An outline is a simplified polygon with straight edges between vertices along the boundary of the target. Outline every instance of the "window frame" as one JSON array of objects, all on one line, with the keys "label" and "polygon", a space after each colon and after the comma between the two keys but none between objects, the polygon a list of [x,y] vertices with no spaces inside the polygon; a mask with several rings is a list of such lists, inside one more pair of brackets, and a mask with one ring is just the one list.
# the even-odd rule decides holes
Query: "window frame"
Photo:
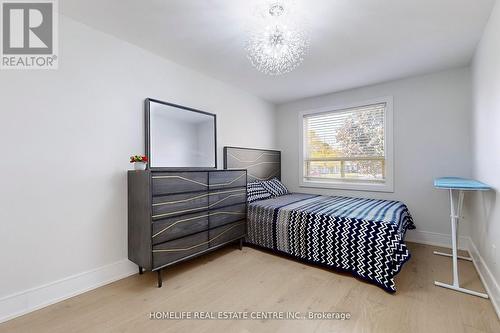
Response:
[{"label": "window frame", "polygon": [[[299,112],[298,116],[299,138],[299,186],[306,188],[319,188],[366,191],[385,192],[394,192],[394,149],[393,96],[386,96],[363,101],[346,104],[342,105],[338,105],[303,111]],[[380,104],[386,102],[386,108],[384,114],[384,142],[385,164],[385,175],[386,177],[384,182],[369,182],[361,180],[336,179],[334,180],[312,180],[304,178],[304,164],[306,157],[306,147],[304,131],[304,117],[310,115],[343,111],[347,109],[361,107],[374,104]]]}]

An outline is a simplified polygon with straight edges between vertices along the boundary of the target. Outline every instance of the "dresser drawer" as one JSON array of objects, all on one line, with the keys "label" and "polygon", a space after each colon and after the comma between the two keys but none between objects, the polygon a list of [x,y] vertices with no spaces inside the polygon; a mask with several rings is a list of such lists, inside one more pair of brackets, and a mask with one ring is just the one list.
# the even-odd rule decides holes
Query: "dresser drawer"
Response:
[{"label": "dresser drawer", "polygon": [[155,172],[152,176],[152,192],[154,196],[168,194],[199,191],[204,191],[208,189],[208,172],[198,172],[160,173]]},{"label": "dresser drawer", "polygon": [[234,223],[229,224],[224,226],[209,230],[210,247],[213,247],[236,239],[244,237],[246,233],[246,220],[242,220]]},{"label": "dresser drawer", "polygon": [[208,249],[208,232],[205,231],[189,236],[164,243],[153,246],[153,269],[176,261],[188,256],[195,254],[204,250]]},{"label": "dresser drawer", "polygon": [[238,170],[234,171],[215,171],[209,173],[209,189],[220,189],[238,187],[242,187],[246,186],[246,171],[241,171]]},{"label": "dresser drawer", "polygon": [[152,229],[152,237],[153,245],[199,232],[208,230],[208,212],[202,212],[164,219],[153,222]]},{"label": "dresser drawer", "polygon": [[209,228],[213,228],[233,222],[241,220],[246,218],[246,203],[237,205],[226,207],[210,211],[209,216]]},{"label": "dresser drawer", "polygon": [[242,203],[246,203],[246,187],[241,188],[235,188],[211,191],[209,195],[209,205],[210,209],[214,209],[226,206]]},{"label": "dresser drawer", "polygon": [[208,209],[209,199],[208,192],[194,192],[153,197],[152,214],[153,219],[159,219],[179,215],[192,213]]}]

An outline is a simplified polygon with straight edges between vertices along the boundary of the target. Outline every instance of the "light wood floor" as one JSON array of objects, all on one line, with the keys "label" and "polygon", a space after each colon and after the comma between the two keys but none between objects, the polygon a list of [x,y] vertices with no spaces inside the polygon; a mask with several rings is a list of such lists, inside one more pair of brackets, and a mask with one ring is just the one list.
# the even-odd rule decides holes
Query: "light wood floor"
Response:
[{"label": "light wood floor", "polygon": [[[0,325],[0,332],[195,332],[426,332],[500,332],[500,323],[489,301],[433,286],[433,280],[451,282],[451,262],[448,258],[432,255],[434,247],[409,243],[412,257],[397,278],[398,292],[394,295],[389,294],[377,287],[346,275],[303,264],[248,247],[241,251],[231,247],[166,270],[164,286],[160,289],[155,287],[156,275],[151,273],[140,276],[138,274],[15,319]],[[274,320],[234,321],[196,320],[150,320],[148,314],[153,311],[344,311],[351,313],[352,318],[346,321],[326,320],[298,320],[294,321]],[[484,291],[472,263],[462,261],[459,266],[463,287]]]}]

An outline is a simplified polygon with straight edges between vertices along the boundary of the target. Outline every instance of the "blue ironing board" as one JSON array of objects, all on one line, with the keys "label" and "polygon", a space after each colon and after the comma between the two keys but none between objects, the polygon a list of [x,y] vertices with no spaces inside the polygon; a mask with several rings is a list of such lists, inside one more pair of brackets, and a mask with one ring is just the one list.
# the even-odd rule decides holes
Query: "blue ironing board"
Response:
[{"label": "blue ironing board", "polygon": [[443,178],[438,178],[434,180],[434,187],[443,189],[462,190],[492,190],[491,186],[475,180],[456,177],[441,177]]},{"label": "blue ironing board", "polygon": [[[483,191],[492,190],[491,186],[475,180],[456,177],[442,177],[434,180],[434,187],[438,189],[445,189],[449,191],[450,198],[451,216],[452,254],[434,251],[434,254],[448,257],[452,257],[453,271],[452,269],[453,279],[453,284],[448,284],[436,281],[435,280],[435,285],[468,294],[484,298],[488,298],[487,294],[460,287],[458,272],[458,259],[473,261],[472,257],[459,256],[457,246],[458,227],[459,221],[462,217],[462,210],[464,195],[464,191]],[[458,195],[454,195],[453,192],[458,192]]]}]

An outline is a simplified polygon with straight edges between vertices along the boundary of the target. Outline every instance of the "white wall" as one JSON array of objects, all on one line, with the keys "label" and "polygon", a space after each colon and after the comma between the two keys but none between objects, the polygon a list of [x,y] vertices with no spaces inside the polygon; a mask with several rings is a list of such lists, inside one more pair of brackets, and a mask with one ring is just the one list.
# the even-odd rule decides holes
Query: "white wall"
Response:
[{"label": "white wall", "polygon": [[[433,188],[433,179],[444,175],[470,177],[472,172],[470,146],[470,116],[471,98],[470,75],[468,67],[429,75],[395,81],[307,99],[279,106],[277,116],[278,132],[278,147],[283,150],[283,179],[287,186],[293,191],[334,195],[335,194],[400,200],[408,205],[413,216],[419,233],[419,240],[431,242],[438,237],[450,234],[449,219],[449,203],[447,193]],[[382,96],[394,96],[395,193],[384,193],[303,188],[299,187],[299,164],[298,113],[303,110],[361,102]]]},{"label": "white wall", "polygon": [[[2,265],[0,277],[0,319],[50,301],[50,297],[65,297],[58,286],[54,281],[106,266],[108,280],[116,277],[110,264],[127,261],[126,170],[130,168],[128,161],[130,155],[143,152],[144,142],[143,102],[147,96],[203,110],[217,114],[219,167],[222,167],[222,147],[226,145],[274,148],[274,106],[239,90],[163,59],[144,50],[66,18],[62,17],[60,23],[60,69],[53,71],[0,71],[0,139],[2,150],[0,201],[0,261]],[[40,291],[36,300],[32,298],[34,291],[9,297],[13,294],[48,283],[47,289]],[[77,283],[66,290],[73,293],[83,286]],[[135,267],[122,265],[121,275]],[[92,277],[87,286],[100,283]],[[77,276],[80,282],[86,276]]]},{"label": "white wall", "polygon": [[472,124],[474,160],[473,173],[475,178],[494,187],[495,191],[476,194],[471,208],[474,226],[471,230],[472,239],[480,258],[480,270],[489,287],[492,300],[496,306],[497,312],[500,316],[500,195],[498,191],[500,187],[500,2],[497,2],[476,53],[473,63],[473,120]]}]

